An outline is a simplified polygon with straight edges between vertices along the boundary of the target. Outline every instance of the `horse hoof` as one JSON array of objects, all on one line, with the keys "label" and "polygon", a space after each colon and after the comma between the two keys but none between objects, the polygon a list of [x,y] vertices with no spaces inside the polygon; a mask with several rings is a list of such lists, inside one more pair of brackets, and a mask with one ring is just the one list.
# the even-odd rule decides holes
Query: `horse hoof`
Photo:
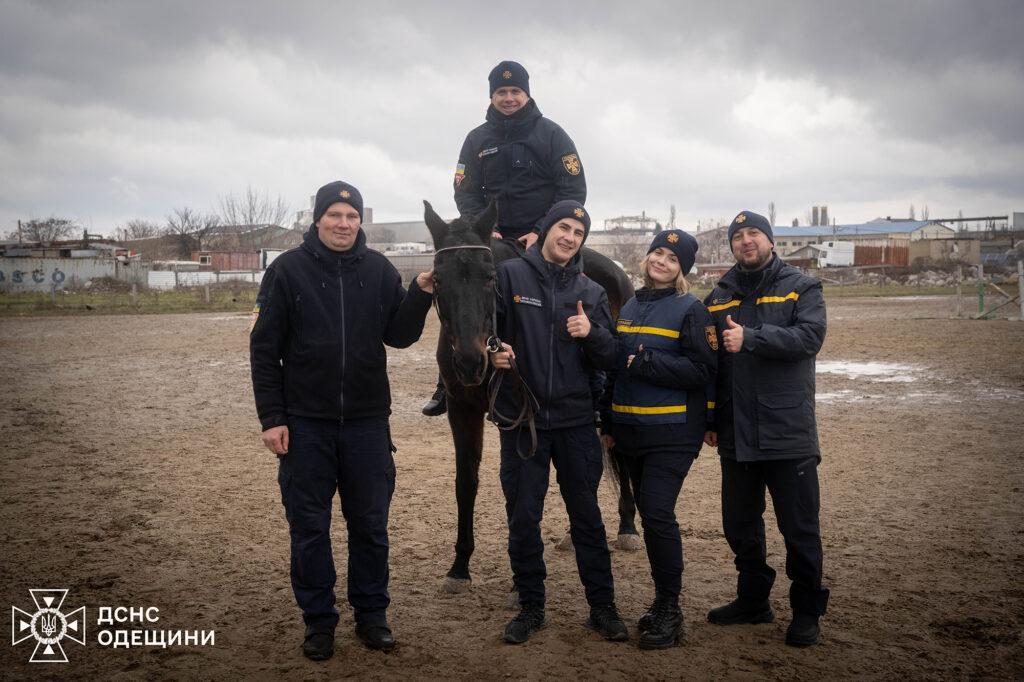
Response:
[{"label": "horse hoof", "polygon": [[471,579],[467,579],[455,578],[447,575],[443,584],[443,590],[448,593],[453,594],[457,594],[469,592],[471,588]]},{"label": "horse hoof", "polygon": [[619,534],[617,537],[616,545],[619,550],[626,551],[637,551],[642,548],[642,544],[639,535],[635,534]]},{"label": "horse hoof", "polygon": [[556,545],[556,549],[566,551],[574,551],[574,547],[572,539],[571,534],[567,532],[563,537]]}]

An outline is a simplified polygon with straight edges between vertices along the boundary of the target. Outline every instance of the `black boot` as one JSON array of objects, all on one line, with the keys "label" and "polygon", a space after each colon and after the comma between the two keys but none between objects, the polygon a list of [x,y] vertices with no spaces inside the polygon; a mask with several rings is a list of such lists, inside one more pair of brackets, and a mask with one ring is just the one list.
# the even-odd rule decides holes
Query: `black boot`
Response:
[{"label": "black boot", "polygon": [[793,619],[787,630],[786,637],[786,644],[791,646],[804,647],[813,645],[818,643],[820,639],[820,628],[818,623],[819,617],[813,614],[796,612],[793,616]]},{"label": "black boot", "polygon": [[442,415],[446,413],[447,409],[445,388],[443,384],[439,383],[430,399],[422,408],[422,414],[432,417]]},{"label": "black boot", "polygon": [[503,636],[505,642],[511,644],[519,644],[525,642],[531,634],[543,628],[545,624],[545,617],[543,604],[537,603],[526,603],[521,606],[520,613],[507,624]]},{"label": "black boot", "polygon": [[608,641],[626,641],[629,637],[627,628],[618,613],[614,603],[591,606],[590,615],[586,623],[587,627],[597,632]]},{"label": "black boot", "polygon": [[768,600],[758,601],[751,601],[736,599],[728,604],[714,609],[708,612],[707,618],[709,622],[720,625],[748,624],[771,623],[774,619],[774,614]]},{"label": "black boot", "polygon": [[649,613],[650,617],[646,623],[640,638],[639,645],[641,649],[662,649],[669,648],[678,644],[682,627],[682,614],[677,597],[669,595],[658,595]]},{"label": "black boot", "polygon": [[307,626],[303,646],[303,652],[306,657],[315,661],[320,661],[328,659],[332,657],[334,653],[334,644],[335,638],[333,630],[317,629],[312,626]]},{"label": "black boot", "polygon": [[386,624],[366,624],[357,626],[356,631],[357,635],[364,645],[371,649],[385,651],[389,651],[394,648],[396,642],[392,632]]}]

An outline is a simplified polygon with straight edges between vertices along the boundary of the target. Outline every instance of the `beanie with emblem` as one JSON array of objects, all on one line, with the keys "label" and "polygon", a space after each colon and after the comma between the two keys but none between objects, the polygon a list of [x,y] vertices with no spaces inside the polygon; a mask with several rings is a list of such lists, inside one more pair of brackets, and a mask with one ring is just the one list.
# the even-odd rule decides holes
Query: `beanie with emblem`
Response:
[{"label": "beanie with emblem", "polygon": [[554,204],[548,211],[538,224],[541,244],[543,242],[547,232],[552,225],[565,218],[571,218],[580,221],[584,227],[584,242],[589,234],[591,223],[589,213],[580,202],[573,200],[564,200]]},{"label": "beanie with emblem", "polygon": [[657,234],[652,241],[647,253],[651,252],[660,247],[666,248],[674,254],[679,261],[683,275],[689,274],[695,261],[695,255],[699,248],[697,240],[687,232],[677,229],[671,229]]},{"label": "beanie with emblem", "polygon": [[361,220],[363,216],[363,199],[358,189],[352,185],[341,181],[334,181],[323,186],[317,191],[314,205],[313,222],[317,223],[332,204],[337,203],[346,203],[353,207],[359,215]]},{"label": "beanie with emblem", "polygon": [[511,61],[503,61],[493,68],[488,77],[490,89],[488,94],[491,95],[497,90],[503,87],[517,87],[523,90],[529,97],[529,75],[525,68],[517,62]]},{"label": "beanie with emblem", "polygon": [[774,238],[771,225],[765,216],[750,211],[742,211],[733,220],[728,229],[728,239],[730,243],[734,235],[739,229],[748,228],[755,228],[764,233],[768,238],[770,242],[774,245]]}]

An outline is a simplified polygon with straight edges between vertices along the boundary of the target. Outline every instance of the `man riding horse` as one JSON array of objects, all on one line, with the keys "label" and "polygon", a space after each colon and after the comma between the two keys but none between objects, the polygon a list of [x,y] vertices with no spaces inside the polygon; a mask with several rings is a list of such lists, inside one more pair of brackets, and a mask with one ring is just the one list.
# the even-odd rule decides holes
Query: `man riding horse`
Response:
[{"label": "man riding horse", "polygon": [[[524,67],[513,61],[503,61],[493,68],[488,78],[491,102],[486,114],[486,122],[469,133],[462,147],[454,177],[454,195],[460,214],[470,220],[482,214],[492,200],[497,204],[498,222],[492,235],[522,252],[536,241],[539,222],[551,206],[559,201],[572,199],[585,204],[587,191],[584,172],[573,141],[559,125],[544,117],[530,95],[528,74]],[[426,416],[443,415],[447,408],[444,386],[439,378],[435,392],[422,409]]]}]

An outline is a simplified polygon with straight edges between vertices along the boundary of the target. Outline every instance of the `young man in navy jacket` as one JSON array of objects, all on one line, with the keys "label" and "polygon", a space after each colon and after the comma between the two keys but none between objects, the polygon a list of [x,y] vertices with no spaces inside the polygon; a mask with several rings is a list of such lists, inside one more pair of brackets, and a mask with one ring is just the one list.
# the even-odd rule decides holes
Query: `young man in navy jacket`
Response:
[{"label": "young man in navy jacket", "polygon": [[306,626],[303,648],[306,657],[320,661],[333,655],[334,631],[339,619],[334,592],[336,575],[330,539],[331,509],[335,492],[339,493],[348,531],[348,600],[354,610],[357,635],[371,648],[388,650],[395,644],[385,616],[389,603],[388,514],[395,481],[394,449],[389,432],[390,397],[384,344],[403,349],[418,340],[432,302],[431,273],[421,273],[405,292],[398,271],[378,252],[368,249],[361,225],[363,204],[361,195],[353,185],[338,181],[320,187],[315,200],[314,219],[301,246],[279,256],[266,270],[257,300],[250,349],[253,386],[264,445],[279,457],[278,478],[291,536],[291,583]]},{"label": "young man in navy jacket", "polygon": [[[498,331],[504,349],[491,355],[493,367],[506,371],[515,360],[519,373],[540,404],[536,416],[537,450],[529,455],[530,440],[526,427],[501,432],[501,481],[506,503],[509,531],[509,556],[522,611],[505,628],[504,641],[520,644],[545,623],[544,607],[546,571],[540,527],[551,462],[557,470],[557,480],[567,509],[578,568],[591,612],[586,624],[610,641],[628,640],[628,632],[614,605],[614,587],[606,535],[596,493],[603,470],[602,451],[595,427],[590,378],[595,371],[613,369],[617,352],[606,294],[602,288],[581,274],[579,251],[589,231],[590,217],[581,203],[569,200],[555,203],[540,222],[541,236],[522,258],[502,262],[497,267]],[[518,414],[521,404],[512,381],[503,382],[493,411],[503,415]]]}]

